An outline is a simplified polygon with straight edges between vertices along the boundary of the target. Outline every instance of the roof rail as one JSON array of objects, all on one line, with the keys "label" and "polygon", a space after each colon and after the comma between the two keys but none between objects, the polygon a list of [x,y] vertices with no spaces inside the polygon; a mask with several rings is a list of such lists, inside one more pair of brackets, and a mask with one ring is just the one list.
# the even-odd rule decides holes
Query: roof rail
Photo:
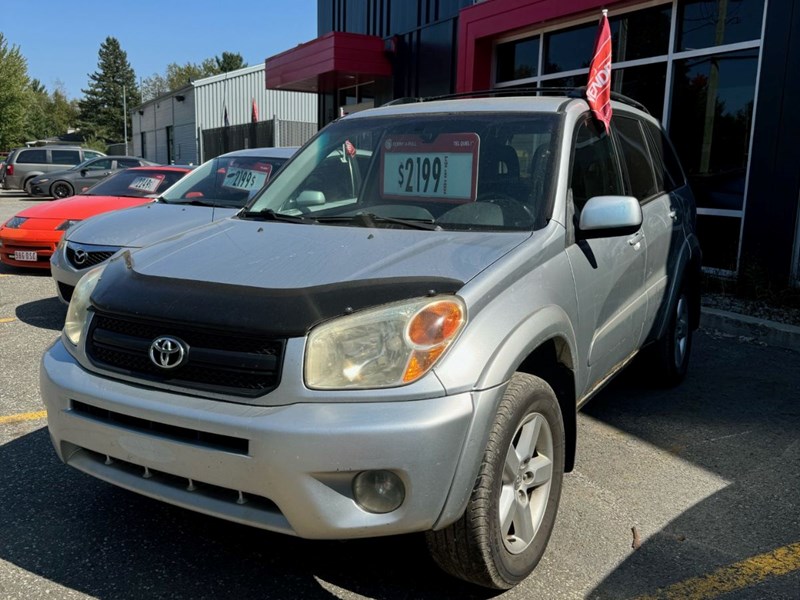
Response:
[{"label": "roof rail", "polygon": [[[531,95],[561,95],[573,98],[586,99],[586,87],[528,87],[526,88],[504,88],[476,91],[463,92],[429,97],[404,97],[393,100],[382,106],[388,106],[420,102],[467,98],[514,96]],[[618,101],[629,105],[649,114],[647,108],[639,102],[625,95],[612,91],[610,95],[612,100]]]}]

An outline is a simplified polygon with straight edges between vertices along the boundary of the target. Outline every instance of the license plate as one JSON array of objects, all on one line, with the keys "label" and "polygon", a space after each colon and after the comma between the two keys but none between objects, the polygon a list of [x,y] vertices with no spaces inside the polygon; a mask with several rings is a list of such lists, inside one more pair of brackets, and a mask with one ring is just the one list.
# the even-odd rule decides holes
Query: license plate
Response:
[{"label": "license plate", "polygon": [[14,251],[14,259],[18,261],[31,261],[35,262],[38,259],[36,251]]}]

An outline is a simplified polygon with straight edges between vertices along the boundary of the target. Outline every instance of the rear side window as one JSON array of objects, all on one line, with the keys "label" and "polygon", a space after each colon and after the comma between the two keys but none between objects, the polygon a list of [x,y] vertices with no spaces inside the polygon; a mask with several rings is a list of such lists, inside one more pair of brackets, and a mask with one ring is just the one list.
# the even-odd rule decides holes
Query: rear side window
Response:
[{"label": "rear side window", "polygon": [[20,164],[35,164],[33,163],[43,164],[47,164],[47,151],[43,149],[32,149],[30,150],[25,150],[20,152],[16,162]]},{"label": "rear side window", "polygon": [[80,154],[78,150],[51,150],[52,162],[53,164],[68,165],[77,165],[80,161]]},{"label": "rear side window", "polygon": [[623,195],[623,189],[611,138],[593,121],[587,120],[580,124],[576,135],[571,180],[573,199],[576,209],[580,210],[589,199],[596,196],[609,195]]},{"label": "rear side window", "polygon": [[656,174],[662,187],[666,191],[670,191],[682,186],[685,182],[685,178],[679,161],[672,146],[669,142],[660,128],[653,123],[647,122],[645,123],[654,157],[654,161],[656,169]]},{"label": "rear side window", "polygon": [[641,201],[657,193],[657,188],[647,144],[645,140],[644,133],[637,120],[625,117],[615,117],[612,126],[619,141],[622,154],[622,159],[627,173],[631,194]]},{"label": "rear side window", "polygon": [[112,168],[112,159],[107,159],[103,160],[99,160],[92,163],[83,167],[87,170],[103,170]]}]

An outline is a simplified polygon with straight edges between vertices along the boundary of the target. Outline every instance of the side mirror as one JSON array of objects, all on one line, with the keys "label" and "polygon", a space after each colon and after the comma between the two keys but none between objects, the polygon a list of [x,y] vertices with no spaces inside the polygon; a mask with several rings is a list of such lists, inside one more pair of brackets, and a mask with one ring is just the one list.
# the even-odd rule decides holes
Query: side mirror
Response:
[{"label": "side mirror", "polygon": [[635,197],[623,196],[597,196],[589,199],[582,209],[578,226],[580,232],[579,236],[584,239],[620,236],[634,233],[641,228],[643,218],[640,203]]},{"label": "side mirror", "polygon": [[88,170],[86,169],[82,169],[81,172],[81,176],[84,177],[87,175]]},{"label": "side mirror", "polygon": [[320,206],[326,203],[325,195],[322,191],[310,190],[303,190],[296,200],[296,205],[299,207],[303,207]]}]

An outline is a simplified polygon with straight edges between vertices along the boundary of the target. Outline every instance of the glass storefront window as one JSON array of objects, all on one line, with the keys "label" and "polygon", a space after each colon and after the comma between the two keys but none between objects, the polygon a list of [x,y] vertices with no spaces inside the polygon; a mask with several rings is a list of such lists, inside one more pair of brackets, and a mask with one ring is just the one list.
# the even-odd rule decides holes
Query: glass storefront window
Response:
[{"label": "glass storefront window", "polygon": [[[663,115],[664,93],[666,82],[667,65],[666,61],[634,67],[628,67],[616,69],[612,68],[612,90],[623,94],[643,104],[654,117],[661,120]],[[586,85],[585,80],[581,85]]]},{"label": "glass storefront window", "polygon": [[675,61],[670,134],[692,185],[699,207],[719,209],[741,210],[743,206],[744,186],[748,160],[758,56],[758,50],[754,49]]},{"label": "glass storefront window", "polygon": [[681,51],[691,50],[760,39],[761,35],[764,4],[764,0],[684,0],[679,6],[676,50]]},{"label": "glass storefront window", "polygon": [[539,46],[539,36],[531,38],[499,44],[496,49],[496,81],[500,83],[513,80],[534,77],[538,75]]},{"label": "glass storefront window", "polygon": [[741,225],[741,219],[737,217],[732,217],[697,214],[697,229],[703,253],[703,266],[728,271],[736,271]]},{"label": "glass storefront window", "polygon": [[609,19],[609,23],[612,37],[612,54],[614,62],[620,62],[666,55],[669,50],[669,42],[671,22],[672,6],[668,4],[663,6],[623,14]]},{"label": "glass storefront window", "polygon": [[[632,12],[609,18],[609,22],[612,38],[612,56],[614,62],[619,62],[666,55],[669,49],[669,37],[672,9],[670,4],[649,9]],[[597,30],[597,21],[548,34],[544,38],[544,73],[549,74],[578,69],[587,68],[591,59]]]},{"label": "glass storefront window", "polygon": [[591,23],[551,33],[544,35],[544,63],[543,70],[545,74],[555,73],[577,69],[588,68],[592,55],[594,42],[597,31],[597,23]]}]

